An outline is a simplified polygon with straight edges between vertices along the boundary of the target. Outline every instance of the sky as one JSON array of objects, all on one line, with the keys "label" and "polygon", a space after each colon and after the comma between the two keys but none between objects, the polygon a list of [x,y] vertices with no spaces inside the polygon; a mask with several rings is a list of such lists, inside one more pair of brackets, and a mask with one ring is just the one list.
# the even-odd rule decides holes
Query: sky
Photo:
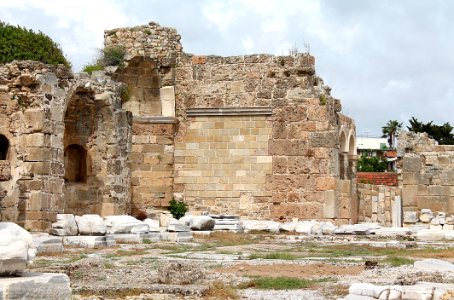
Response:
[{"label": "sky", "polygon": [[331,95],[342,101],[343,113],[355,119],[358,136],[381,136],[381,128],[390,120],[397,120],[405,125],[412,116],[425,123],[433,120],[435,124],[454,123],[454,1],[440,0],[223,0],[76,0],[0,0],[0,20],[11,24],[23,26],[46,34],[59,44],[76,72],[81,70],[84,65],[92,63],[103,45],[103,31],[109,29],[141,25],[153,20],[163,26],[176,28],[182,37],[183,51],[196,54],[235,55],[261,53],[285,55],[295,48],[302,52],[308,52],[316,57],[316,72],[332,89]]}]

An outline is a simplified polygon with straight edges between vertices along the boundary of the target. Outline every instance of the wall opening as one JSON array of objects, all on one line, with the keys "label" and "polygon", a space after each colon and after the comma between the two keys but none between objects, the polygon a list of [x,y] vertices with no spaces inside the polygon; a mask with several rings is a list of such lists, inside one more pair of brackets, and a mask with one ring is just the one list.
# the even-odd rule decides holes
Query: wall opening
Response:
[{"label": "wall opening", "polygon": [[87,151],[81,146],[76,144],[72,144],[65,148],[65,180],[71,182],[86,182],[87,176]]},{"label": "wall opening", "polygon": [[7,158],[9,147],[9,142],[7,138],[3,135],[0,135],[0,160],[6,160]]}]

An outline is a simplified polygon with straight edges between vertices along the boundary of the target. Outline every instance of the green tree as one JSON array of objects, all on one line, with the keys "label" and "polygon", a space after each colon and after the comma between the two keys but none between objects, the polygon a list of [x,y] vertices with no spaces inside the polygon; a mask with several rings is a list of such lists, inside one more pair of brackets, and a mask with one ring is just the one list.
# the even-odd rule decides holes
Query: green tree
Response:
[{"label": "green tree", "polygon": [[414,116],[409,120],[410,126],[407,126],[408,130],[418,133],[423,132],[427,133],[431,138],[436,140],[440,145],[454,145],[454,136],[452,133],[453,128],[448,122],[442,125],[433,124],[433,120],[427,123],[419,122]]},{"label": "green tree", "polygon": [[360,172],[383,172],[387,170],[387,164],[384,160],[383,158],[375,157],[377,156],[369,157],[363,155],[357,159],[357,170]]},{"label": "green tree", "polygon": [[16,60],[30,60],[39,61],[48,64],[63,64],[67,66],[71,66],[64,56],[58,44],[54,42],[46,35],[41,32],[36,33],[23,27],[10,25],[0,21],[0,64],[7,63]]},{"label": "green tree", "polygon": [[383,135],[382,137],[384,137],[388,138],[388,143],[390,147],[390,148],[394,148],[395,143],[394,143],[396,135],[398,130],[402,128],[402,123],[400,123],[396,120],[389,120],[387,124],[386,125],[382,127],[382,131]]}]

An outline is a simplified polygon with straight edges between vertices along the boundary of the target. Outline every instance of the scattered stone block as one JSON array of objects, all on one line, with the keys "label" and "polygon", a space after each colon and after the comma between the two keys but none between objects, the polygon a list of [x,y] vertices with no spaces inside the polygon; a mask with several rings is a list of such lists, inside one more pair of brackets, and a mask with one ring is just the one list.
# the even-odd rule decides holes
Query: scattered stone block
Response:
[{"label": "scattered stone block", "polygon": [[433,215],[432,211],[429,209],[421,209],[421,211],[419,217],[420,222],[425,223],[430,223],[434,216]]},{"label": "scattered stone block", "polygon": [[62,253],[63,251],[63,244],[62,237],[57,236],[53,236],[46,233],[41,233],[37,234],[32,234],[33,239],[33,243],[37,251],[37,254],[44,253]]},{"label": "scattered stone block", "polygon": [[422,271],[435,272],[450,272],[454,271],[454,264],[451,263],[443,260],[437,259],[422,259],[424,260],[415,261],[414,264],[414,268]]},{"label": "scattered stone block", "polygon": [[190,231],[190,227],[182,224],[177,221],[171,220],[167,227],[167,231],[172,232],[186,232]]},{"label": "scattered stone block", "polygon": [[221,216],[217,218],[216,217],[211,215],[212,218],[215,219],[215,224],[214,229],[215,231],[220,230],[227,230],[237,232],[242,232],[243,230],[243,225],[241,220],[240,220],[235,216],[228,217],[224,216]]},{"label": "scattered stone block", "polygon": [[295,222],[291,221],[293,222],[288,222],[281,224],[280,230],[282,231],[289,232],[294,232],[295,230],[295,228],[297,224],[297,222]]},{"label": "scattered stone block", "polygon": [[14,276],[19,275],[23,272],[27,265],[32,262],[36,254],[36,250],[33,241],[32,235],[27,231],[15,223],[9,222],[0,222],[0,276]]},{"label": "scattered stone block", "polygon": [[192,230],[203,231],[210,231],[214,229],[215,224],[215,220],[212,218],[208,216],[194,216],[191,220],[189,224],[189,225]]},{"label": "scattered stone block", "polygon": [[105,235],[107,236],[68,236],[63,238],[63,245],[76,246],[76,247],[87,248],[92,248],[111,247],[115,246],[116,243],[114,238],[110,235]]},{"label": "scattered stone block", "polygon": [[411,235],[412,233],[411,229],[407,228],[391,227],[382,227],[375,232],[375,235],[381,237],[402,237]]},{"label": "scattered stone block", "polygon": [[84,235],[105,235],[107,231],[107,227],[104,221],[99,215],[93,214],[85,214],[87,215],[80,216],[76,216],[75,219],[76,222],[79,230],[79,234]]},{"label": "scattered stone block", "polygon": [[403,214],[403,222],[406,224],[413,224],[417,223],[419,219],[418,217],[418,213],[415,211],[404,211]]},{"label": "scattered stone block", "polygon": [[190,226],[190,223],[194,217],[193,215],[186,215],[184,216],[179,219],[178,218],[178,222],[184,225],[189,226]]},{"label": "scattered stone block", "polygon": [[149,226],[149,232],[159,232],[160,230],[159,222],[160,221],[147,218],[143,222]]},{"label": "scattered stone block", "polygon": [[256,231],[264,231],[278,233],[280,229],[280,223],[272,221],[260,220],[244,220],[243,223],[243,228],[245,232]]},{"label": "scattered stone block", "polygon": [[39,273],[25,273],[20,277],[9,277],[0,279],[0,299],[6,300],[25,299],[35,299],[60,300],[71,299],[71,290],[69,277],[65,274]]},{"label": "scattered stone block", "polygon": [[159,221],[160,227],[167,227],[171,219],[174,219],[171,213],[169,212],[161,212],[159,216]]},{"label": "scattered stone block", "polygon": [[107,234],[133,233],[144,233],[149,232],[149,227],[147,223],[140,221],[135,218],[131,216],[125,215],[117,215],[113,216],[109,216],[105,217],[105,221],[107,228]]},{"label": "scattered stone block", "polygon": [[167,237],[168,241],[175,242],[187,242],[192,240],[193,236],[192,232],[188,231],[186,232],[169,232]]},{"label": "scattered stone block", "polygon": [[441,241],[445,239],[445,231],[439,230],[422,229],[422,230],[417,231],[416,236],[417,240],[422,241]]},{"label": "scattered stone block", "polygon": [[314,221],[299,221],[295,227],[295,232],[307,235],[309,235],[313,232],[312,231],[313,226],[317,223]]},{"label": "scattered stone block", "polygon": [[78,228],[74,215],[70,214],[57,214],[56,220],[58,220],[56,222],[51,225],[51,229],[50,233],[54,235],[61,236],[70,236],[77,235],[78,233]]},{"label": "scattered stone block", "polygon": [[116,234],[112,235],[112,237],[115,241],[117,243],[144,243],[144,241],[156,242],[160,241],[160,236],[161,236],[159,232],[152,232],[148,233],[134,233]]}]

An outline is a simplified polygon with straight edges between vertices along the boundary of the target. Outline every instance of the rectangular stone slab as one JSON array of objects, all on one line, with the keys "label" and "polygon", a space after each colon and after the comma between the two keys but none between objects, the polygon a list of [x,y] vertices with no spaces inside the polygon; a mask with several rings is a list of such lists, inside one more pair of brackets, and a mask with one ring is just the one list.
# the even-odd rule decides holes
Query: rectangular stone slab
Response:
[{"label": "rectangular stone slab", "polygon": [[55,300],[62,300],[71,299],[70,278],[65,274],[41,273],[25,273],[20,277],[4,277],[0,278],[0,299],[4,300],[21,299],[36,300],[40,299]]}]

